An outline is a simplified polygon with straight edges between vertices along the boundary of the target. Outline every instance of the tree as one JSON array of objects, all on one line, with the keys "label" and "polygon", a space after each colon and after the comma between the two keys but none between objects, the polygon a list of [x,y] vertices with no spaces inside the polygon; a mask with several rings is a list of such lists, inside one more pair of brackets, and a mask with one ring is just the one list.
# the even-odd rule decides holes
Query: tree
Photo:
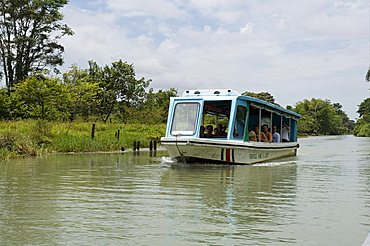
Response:
[{"label": "tree", "polygon": [[43,74],[37,74],[39,75],[30,76],[16,85],[14,93],[12,93],[11,98],[13,102],[13,116],[25,118],[56,119],[59,117],[63,109],[66,96],[63,92],[59,79],[49,78]]},{"label": "tree", "polygon": [[359,110],[356,112],[359,113],[360,117],[357,121],[356,124],[354,131],[354,136],[370,137],[370,98],[366,98],[359,106]]},{"label": "tree", "polygon": [[146,95],[146,89],[152,80],[145,80],[144,78],[138,79],[135,78],[135,73],[133,64],[129,64],[120,60],[116,62],[113,62],[111,66],[106,65],[106,66],[102,68],[98,66],[96,62],[92,61],[89,62],[89,74],[95,81],[99,81],[99,85],[101,89],[99,94],[100,104],[99,108],[101,117],[105,123],[108,120],[111,114],[115,112],[119,108],[121,114],[124,116],[127,108],[132,108],[139,107],[144,100]]},{"label": "tree", "polygon": [[70,70],[63,74],[63,87],[66,92],[65,94],[66,96],[65,100],[68,114],[71,121],[75,119],[76,116],[82,116],[85,120],[89,118],[90,114],[94,114],[100,103],[98,96],[101,91],[99,83],[92,79],[87,70],[80,69],[76,66],[72,66]]},{"label": "tree", "polygon": [[352,128],[348,116],[341,110],[342,106],[338,103],[332,104],[329,100],[325,100],[313,98],[310,100],[305,99],[302,102],[298,102],[293,110],[299,113],[303,116],[299,121],[299,131],[312,134],[316,134],[335,135],[348,133]]},{"label": "tree", "polygon": [[0,0],[0,49],[2,72],[4,76],[9,95],[15,84],[26,78],[31,72],[43,70],[48,67],[56,69],[57,65],[62,65],[63,61],[62,54],[64,51],[64,47],[58,43],[61,37],[65,35],[73,35],[72,30],[65,24],[61,23],[63,16],[59,10],[68,3],[68,0]]},{"label": "tree", "polygon": [[365,99],[358,107],[359,107],[359,108],[357,112],[358,114],[359,112],[360,117],[363,117],[365,115],[370,115],[370,98]]},{"label": "tree", "polygon": [[9,108],[8,106],[9,102],[9,98],[6,93],[5,89],[0,89],[0,119],[5,119],[9,118]]},{"label": "tree", "polygon": [[147,94],[145,101],[139,109],[141,114],[138,118],[142,121],[149,123],[163,123],[167,122],[168,113],[170,101],[170,97],[174,97],[177,96],[177,91],[175,88],[171,88],[168,90],[159,90],[156,92],[151,88]]},{"label": "tree", "polygon": [[242,93],[242,95],[247,96],[254,97],[268,102],[276,104],[275,102],[275,98],[268,92],[258,92],[260,93],[251,92],[245,91],[247,92]]},{"label": "tree", "polygon": [[[354,133],[355,136],[370,137],[370,98],[366,98],[359,106],[359,110],[356,112],[359,113],[360,117],[357,121],[355,126]],[[370,68],[369,68],[365,77],[366,82],[370,82]]]}]

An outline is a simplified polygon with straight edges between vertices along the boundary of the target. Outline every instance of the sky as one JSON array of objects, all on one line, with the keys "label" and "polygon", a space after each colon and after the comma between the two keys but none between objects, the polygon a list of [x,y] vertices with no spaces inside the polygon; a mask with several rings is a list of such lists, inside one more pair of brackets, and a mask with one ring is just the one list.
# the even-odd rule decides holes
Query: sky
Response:
[{"label": "sky", "polygon": [[231,88],[240,92],[248,91],[259,92],[266,91],[272,94],[281,106],[293,105],[305,99],[318,98],[340,103],[351,120],[357,118],[358,105],[366,98],[370,96],[370,83],[365,82],[365,75],[370,65],[369,18],[370,9],[368,0],[337,1],[330,0],[173,0],[72,0],[62,9],[64,20],[75,32],[75,36],[63,37],[61,43],[65,48],[65,63],[61,71],[66,71],[73,64],[87,69],[89,60],[94,60],[102,67],[120,59],[134,65],[137,77],[152,80],[151,87],[155,89],[168,89],[172,87],[178,89],[180,94],[187,89]]}]

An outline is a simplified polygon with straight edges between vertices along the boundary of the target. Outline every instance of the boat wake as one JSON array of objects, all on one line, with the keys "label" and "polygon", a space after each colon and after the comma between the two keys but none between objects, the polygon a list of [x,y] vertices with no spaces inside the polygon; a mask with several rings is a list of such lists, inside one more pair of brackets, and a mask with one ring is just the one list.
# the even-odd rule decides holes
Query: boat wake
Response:
[{"label": "boat wake", "polygon": [[162,157],[161,160],[161,164],[170,164],[177,163],[177,161],[172,159],[171,157]]},{"label": "boat wake", "polygon": [[296,161],[291,160],[289,161],[281,161],[265,162],[261,163],[253,164],[253,166],[274,166],[291,165],[295,165],[296,163]]}]

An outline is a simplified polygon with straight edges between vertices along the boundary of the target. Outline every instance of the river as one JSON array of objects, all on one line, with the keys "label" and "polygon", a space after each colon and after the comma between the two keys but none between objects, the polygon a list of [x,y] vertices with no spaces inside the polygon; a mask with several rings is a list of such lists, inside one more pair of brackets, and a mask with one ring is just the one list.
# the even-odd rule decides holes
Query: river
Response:
[{"label": "river", "polygon": [[0,162],[0,245],[361,245],[370,231],[370,138],[358,138],[351,136],[302,137],[299,141],[301,146],[296,157],[250,166],[206,165],[191,165],[170,163],[166,152],[158,152],[154,158],[147,153],[52,155],[44,157],[20,159]]}]

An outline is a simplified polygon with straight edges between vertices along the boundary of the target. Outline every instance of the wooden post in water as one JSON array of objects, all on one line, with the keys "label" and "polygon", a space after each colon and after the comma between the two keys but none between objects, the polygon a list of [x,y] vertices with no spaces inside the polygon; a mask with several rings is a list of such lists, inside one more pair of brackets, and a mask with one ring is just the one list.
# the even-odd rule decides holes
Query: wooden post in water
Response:
[{"label": "wooden post in water", "polygon": [[133,150],[136,151],[137,145],[136,141],[134,141],[133,146]]},{"label": "wooden post in water", "polygon": [[154,155],[156,158],[157,144],[157,140],[155,139],[152,140],[153,142]]},{"label": "wooden post in water", "polygon": [[140,148],[140,141],[137,141],[137,145],[136,148],[139,152]]},{"label": "wooden post in water", "polygon": [[95,133],[95,129],[96,125],[97,124],[93,123],[91,133],[91,138],[94,139]]},{"label": "wooden post in water", "polygon": [[150,152],[152,152],[153,148],[153,140],[150,140],[149,147]]},{"label": "wooden post in water", "polygon": [[153,148],[153,140],[150,140],[149,144],[150,156],[151,158],[153,155],[153,150],[152,152]]}]

